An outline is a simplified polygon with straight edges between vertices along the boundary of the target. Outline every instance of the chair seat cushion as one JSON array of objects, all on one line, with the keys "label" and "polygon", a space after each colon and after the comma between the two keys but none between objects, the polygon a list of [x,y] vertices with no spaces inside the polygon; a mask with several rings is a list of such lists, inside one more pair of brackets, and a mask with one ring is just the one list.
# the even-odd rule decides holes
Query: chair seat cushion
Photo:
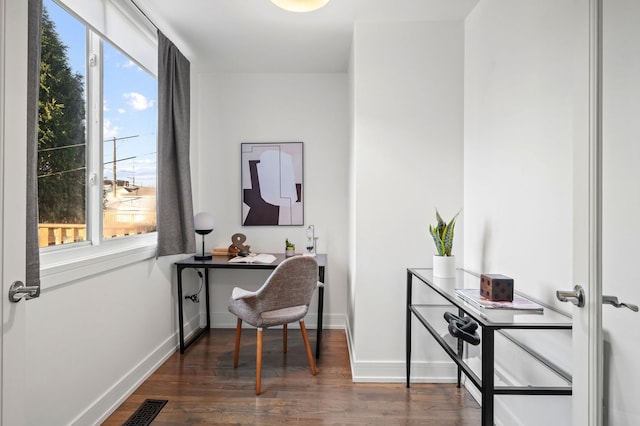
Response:
[{"label": "chair seat cushion", "polygon": [[289,324],[293,322],[300,321],[306,315],[309,308],[307,305],[295,306],[288,308],[278,309],[261,313],[257,315],[253,312],[249,310],[242,309],[242,307],[237,305],[230,305],[229,310],[244,322],[255,327],[260,327],[264,328],[271,327],[278,325]]},{"label": "chair seat cushion", "polygon": [[298,321],[304,317],[308,310],[308,306],[304,305],[285,308],[261,313],[258,327],[266,328],[272,326],[287,324]]}]

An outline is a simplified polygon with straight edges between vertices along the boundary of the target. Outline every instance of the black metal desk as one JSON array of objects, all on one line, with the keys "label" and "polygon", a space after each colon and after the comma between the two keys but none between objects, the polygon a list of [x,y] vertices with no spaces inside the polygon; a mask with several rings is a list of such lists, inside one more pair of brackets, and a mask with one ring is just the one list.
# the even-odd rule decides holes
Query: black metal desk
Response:
[{"label": "black metal desk", "polygon": [[[547,362],[538,354],[522,346],[521,347],[532,359],[543,364],[554,371],[566,386],[496,386],[494,382],[495,353],[494,342],[495,331],[504,334],[504,330],[514,329],[529,330],[568,330],[572,328],[572,319],[566,315],[547,307],[540,313],[499,309],[479,309],[459,298],[455,292],[456,288],[480,288],[480,276],[458,269],[456,278],[434,278],[432,269],[411,269],[407,270],[406,350],[406,388],[410,387],[411,347],[411,322],[412,316],[416,317],[457,365],[459,387],[462,371],[481,393],[482,411],[482,425],[488,426],[494,424],[494,395],[572,395],[571,378]],[[459,316],[468,316],[477,322],[481,330],[481,373],[477,374],[466,361],[463,355],[464,346],[461,339],[457,339],[457,344],[453,345],[445,340],[444,336],[449,336],[443,315],[445,311],[456,311]],[[434,297],[439,300],[444,299],[442,303],[414,304],[412,300],[413,278],[440,297]]]},{"label": "black metal desk", "polygon": [[[209,260],[196,260],[192,257],[176,263],[177,273],[180,349],[181,354],[203,334],[210,329],[210,307],[209,284],[209,269],[216,269],[262,270],[273,270],[287,257],[283,254],[274,254],[276,260],[270,264],[248,263],[229,263],[229,256],[214,256]],[[206,326],[196,331],[189,341],[186,344],[184,340],[183,317],[183,306],[182,271],[187,268],[196,269],[204,269],[204,281],[206,305]],[[316,358],[320,358],[320,351],[322,334],[324,287],[320,285],[318,297],[318,312],[316,336]],[[319,268],[319,282],[325,283],[325,268],[327,264],[327,254],[317,254],[316,258]]]}]

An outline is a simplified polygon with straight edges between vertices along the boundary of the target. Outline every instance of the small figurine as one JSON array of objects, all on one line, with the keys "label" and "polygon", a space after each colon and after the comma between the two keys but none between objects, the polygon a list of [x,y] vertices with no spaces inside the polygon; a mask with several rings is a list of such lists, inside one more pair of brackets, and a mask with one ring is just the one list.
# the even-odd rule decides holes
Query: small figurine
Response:
[{"label": "small figurine", "polygon": [[229,253],[233,255],[242,256],[248,256],[250,253],[250,245],[243,245],[246,240],[246,236],[241,233],[235,233],[231,238],[232,243],[229,248]]}]

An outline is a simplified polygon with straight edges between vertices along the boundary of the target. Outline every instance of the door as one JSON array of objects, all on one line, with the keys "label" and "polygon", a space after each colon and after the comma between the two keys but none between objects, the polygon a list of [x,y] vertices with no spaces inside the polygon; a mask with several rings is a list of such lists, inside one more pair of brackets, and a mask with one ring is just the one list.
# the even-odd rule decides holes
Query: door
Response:
[{"label": "door", "polygon": [[[640,236],[640,192],[640,128],[638,124],[640,112],[640,4],[637,0],[602,0],[602,187],[602,290],[604,295],[616,296],[620,302],[640,305],[640,282],[635,277],[635,264],[638,260]],[[603,349],[603,391],[604,395],[603,414],[605,425],[625,426],[637,424],[640,413],[637,397],[640,393],[640,374],[635,355],[640,347],[640,314],[624,307],[616,308],[605,303],[602,307]]]},{"label": "door", "polygon": [[572,425],[577,426],[596,426],[602,424],[602,364],[600,252],[601,213],[600,136],[600,49],[599,45],[600,29],[600,0],[584,0],[576,3],[577,21],[576,36],[579,40],[576,58],[577,73],[574,123],[575,127],[573,173],[574,179],[573,212],[573,281],[584,288],[585,302],[583,307],[573,306],[573,370]]},{"label": "door", "polygon": [[25,395],[24,365],[25,335],[25,302],[11,303],[8,298],[9,287],[16,280],[25,281],[25,222],[26,152],[24,144],[26,140],[26,110],[27,41],[26,37],[27,17],[27,2],[23,0],[0,0],[0,93],[2,97],[0,104],[0,258],[1,295],[0,310],[2,315],[0,349],[0,425],[24,425]]},{"label": "door", "polygon": [[[584,308],[573,307],[574,322],[573,425],[636,425],[640,412],[636,397],[640,391],[640,375],[634,355],[640,347],[640,315],[636,312],[640,299],[640,288],[634,275],[640,237],[640,173],[637,163],[640,158],[640,130],[637,125],[640,114],[640,31],[640,3],[634,0],[589,0],[589,111],[584,114],[588,119],[588,136],[576,139],[574,169],[574,280],[585,287],[586,301]],[[626,304],[616,307],[609,304],[602,305],[603,294]]]}]

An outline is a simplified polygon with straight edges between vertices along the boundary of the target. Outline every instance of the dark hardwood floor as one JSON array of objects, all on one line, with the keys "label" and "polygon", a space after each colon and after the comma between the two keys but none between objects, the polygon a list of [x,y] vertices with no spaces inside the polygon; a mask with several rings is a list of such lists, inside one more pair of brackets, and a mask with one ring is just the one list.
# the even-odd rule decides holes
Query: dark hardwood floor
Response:
[{"label": "dark hardwood floor", "polygon": [[[476,425],[480,424],[480,408],[464,388],[459,389],[453,384],[413,384],[408,390],[403,383],[352,383],[345,333],[343,330],[324,330],[321,358],[317,360],[318,374],[312,377],[299,330],[289,329],[287,354],[282,354],[282,330],[268,328],[264,333],[262,392],[261,396],[255,396],[255,328],[243,329],[238,369],[233,368],[234,329],[213,329],[181,355],[176,352],[109,417],[103,425],[122,425],[136,410],[145,399],[167,399],[167,403],[155,419],[153,425],[249,424],[254,425],[288,424],[311,425],[317,424],[352,425]],[[313,349],[315,346],[314,331],[309,333]]]}]

